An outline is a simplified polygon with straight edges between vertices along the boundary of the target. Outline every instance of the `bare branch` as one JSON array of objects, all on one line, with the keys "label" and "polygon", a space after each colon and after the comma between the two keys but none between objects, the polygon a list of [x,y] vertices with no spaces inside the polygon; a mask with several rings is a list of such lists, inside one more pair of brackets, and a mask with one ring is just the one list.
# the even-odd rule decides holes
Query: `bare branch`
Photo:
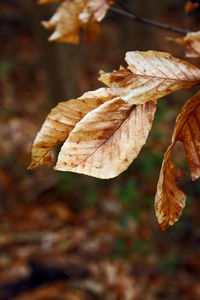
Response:
[{"label": "bare branch", "polygon": [[135,14],[129,11],[123,7],[123,10],[119,8],[115,7],[111,6],[113,7],[110,7],[110,10],[117,13],[127,17],[141,23],[147,24],[154,27],[166,30],[173,32],[180,33],[180,34],[184,34],[188,33],[188,30],[171,26],[155,21],[145,18],[138,16]]}]

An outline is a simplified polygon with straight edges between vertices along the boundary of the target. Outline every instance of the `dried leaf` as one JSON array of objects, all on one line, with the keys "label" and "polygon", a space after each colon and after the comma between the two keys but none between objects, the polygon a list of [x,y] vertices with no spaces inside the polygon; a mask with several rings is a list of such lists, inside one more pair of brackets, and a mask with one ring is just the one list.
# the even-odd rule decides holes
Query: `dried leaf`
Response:
[{"label": "dried leaf", "polygon": [[75,44],[79,43],[79,31],[81,27],[81,23],[78,17],[79,15],[82,11],[84,7],[84,1],[80,0],[69,1],[68,0],[61,3],[56,12],[50,20],[51,21],[44,21],[42,22],[43,26],[47,29],[55,29],[54,33],[50,36],[49,41],[57,41],[62,42],[75,43]]},{"label": "dried leaf", "polygon": [[173,148],[177,141],[182,142],[184,146],[188,163],[189,164],[192,181],[200,178],[200,92],[199,92],[189,100],[182,108],[177,118],[171,144],[165,153],[157,188],[157,192],[155,200],[155,208],[158,221],[163,230],[169,226],[174,224],[179,218],[185,205],[186,196],[178,187],[178,183],[185,174],[182,170],[178,169],[172,161],[171,157]]},{"label": "dried leaf", "polygon": [[197,2],[187,1],[184,8],[185,12],[188,13],[192,12],[194,10],[199,7],[199,3]]},{"label": "dried leaf", "polygon": [[49,152],[53,147],[66,140],[69,134],[76,124],[78,122],[90,111],[96,108],[105,102],[113,98],[114,94],[107,88],[102,88],[95,91],[86,93],[81,97],[77,99],[73,99],[69,101],[59,103],[56,107],[52,109],[50,113],[47,117],[41,129],[37,135],[34,141],[31,152],[31,163],[28,169],[31,169],[39,165],[46,164],[53,161],[51,154]]},{"label": "dried leaf", "polygon": [[96,38],[100,33],[100,27],[98,22],[96,21],[92,22],[94,23],[89,22],[91,23],[86,23],[84,26],[84,37],[86,42],[90,44],[90,43],[94,42]]},{"label": "dried leaf", "polygon": [[61,2],[65,0],[38,0],[37,3],[38,4],[40,5],[47,4],[54,2]]},{"label": "dried leaf", "polygon": [[134,106],[118,98],[116,98],[105,103],[96,109],[87,114],[76,126],[71,132],[68,138],[61,149],[55,169],[58,170],[75,172],[106,179],[115,177],[128,168],[132,161],[136,158],[142,147],[145,143],[153,121],[156,107],[156,103],[151,101],[142,105]]},{"label": "dried leaf", "polygon": [[184,46],[186,47],[185,52],[185,56],[187,57],[196,58],[200,57],[200,31],[196,32],[189,32],[185,37],[181,38],[168,38],[169,40]]},{"label": "dried leaf", "polygon": [[83,23],[88,23],[92,20],[91,19],[95,20],[99,22],[104,18],[107,11],[112,4],[116,1],[112,0],[87,0],[86,3],[85,7],[83,11],[79,16],[79,18],[82,22]]},{"label": "dried leaf", "polygon": [[146,102],[146,101],[158,99],[177,90],[184,89],[200,83],[200,70],[196,67],[183,60],[175,58],[167,53],[155,51],[148,51],[144,52],[136,51],[131,52],[127,52],[125,60],[128,64],[128,69],[121,67],[118,71],[114,71],[110,73],[105,73],[101,72],[100,80],[108,86],[118,95],[124,100],[132,104],[141,104]]},{"label": "dried leaf", "polygon": [[[77,0],[69,1],[71,0],[59,1],[62,2],[53,16],[49,21],[42,22],[45,28],[50,29],[55,29],[54,33],[50,36],[49,40],[52,41],[66,42],[75,44],[79,43],[80,36],[80,30],[83,29],[85,38],[88,43],[92,42],[96,39],[100,32],[99,22],[103,19],[106,13],[109,8],[114,2],[113,0]],[[52,2],[52,0],[48,1],[46,0],[42,1],[42,0],[38,3],[42,4],[47,2]]]}]

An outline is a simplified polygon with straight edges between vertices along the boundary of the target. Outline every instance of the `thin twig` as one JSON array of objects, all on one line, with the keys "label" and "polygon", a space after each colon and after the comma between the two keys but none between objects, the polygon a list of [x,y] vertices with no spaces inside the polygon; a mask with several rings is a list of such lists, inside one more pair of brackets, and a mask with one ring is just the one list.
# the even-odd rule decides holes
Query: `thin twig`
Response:
[{"label": "thin twig", "polygon": [[188,30],[171,26],[155,21],[141,17],[138,16],[131,12],[126,10],[126,11],[116,7],[111,6],[113,7],[110,7],[110,10],[117,13],[132,19],[138,22],[150,25],[151,26],[162,29],[182,34],[187,34],[188,32]]}]

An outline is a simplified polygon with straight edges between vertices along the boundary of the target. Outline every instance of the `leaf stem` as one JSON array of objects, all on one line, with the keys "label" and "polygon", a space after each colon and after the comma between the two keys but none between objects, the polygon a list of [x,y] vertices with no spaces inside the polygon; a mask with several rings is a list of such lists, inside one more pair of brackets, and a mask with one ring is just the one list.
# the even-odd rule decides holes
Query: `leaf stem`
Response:
[{"label": "leaf stem", "polygon": [[187,34],[189,31],[186,29],[179,28],[167,25],[167,24],[162,23],[145,18],[138,16],[135,14],[127,10],[128,9],[123,10],[119,8],[111,6],[110,9],[112,11],[116,13],[120,14],[136,21],[142,23],[158,28],[182,34]]}]

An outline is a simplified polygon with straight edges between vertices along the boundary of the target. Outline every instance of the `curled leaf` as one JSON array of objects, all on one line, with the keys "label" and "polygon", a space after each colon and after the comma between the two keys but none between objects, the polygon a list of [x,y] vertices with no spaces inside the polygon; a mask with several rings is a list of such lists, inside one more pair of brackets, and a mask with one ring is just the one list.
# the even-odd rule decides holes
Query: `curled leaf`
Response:
[{"label": "curled leaf", "polygon": [[181,45],[185,46],[185,56],[188,57],[195,58],[199,58],[200,56],[200,31],[196,32],[191,32],[187,33],[185,37],[181,38],[168,38],[169,40]]},{"label": "curled leaf", "polygon": [[[50,36],[49,40],[54,41],[72,43],[76,44],[79,43],[80,37],[80,30],[84,31],[85,40],[90,43],[96,39],[100,32],[99,22],[103,19],[106,13],[109,8],[114,2],[113,0],[65,0],[61,2],[56,12],[50,20],[42,22],[42,23],[46,29],[55,29],[54,33]],[[49,1],[42,0],[38,3],[43,4]]]},{"label": "curled leaf", "polygon": [[112,4],[116,1],[112,0],[87,0],[86,3],[86,4],[82,12],[79,16],[79,18],[82,22],[83,23],[88,23],[95,20],[99,22],[104,18],[107,11]]},{"label": "curled leaf", "polygon": [[199,2],[198,1],[194,2],[196,1],[187,1],[184,8],[185,12],[188,13],[192,12],[194,10],[199,7]]},{"label": "curled leaf", "polygon": [[34,141],[31,152],[31,163],[29,169],[35,168],[39,165],[47,164],[54,161],[49,151],[55,146],[66,140],[69,134],[77,123],[90,111],[96,108],[105,102],[113,98],[114,96],[111,91],[107,88],[102,88],[95,91],[85,93],[82,97],[64,102],[59,103],[56,107],[52,109],[50,113],[47,117],[41,129],[38,133]]},{"label": "curled leaf", "polygon": [[173,148],[177,141],[179,141],[183,143],[185,149],[186,155],[190,170],[192,180],[197,180],[200,176],[200,106],[200,92],[199,92],[189,100],[182,108],[177,118],[171,144],[165,153],[157,188],[157,193],[155,199],[155,208],[158,221],[163,230],[169,226],[174,224],[179,218],[185,205],[186,195],[179,189],[178,185],[181,179],[185,174],[183,171],[176,167],[171,158]]},{"label": "curled leaf", "polygon": [[56,12],[53,16],[49,21],[44,21],[42,22],[43,26],[47,29],[55,29],[54,33],[50,36],[49,41],[57,41],[62,42],[75,43],[75,44],[79,43],[79,32],[81,25],[81,23],[78,17],[79,15],[82,11],[84,7],[84,3],[82,0],[78,0],[70,1],[66,0],[61,3]]},{"label": "curled leaf", "polygon": [[136,157],[145,143],[153,121],[156,107],[156,103],[151,101],[142,105],[131,105],[117,97],[107,88],[103,88],[92,92],[88,92],[78,99],[74,99],[67,102],[59,103],[50,113],[47,117],[40,131],[36,137],[32,149],[32,160],[29,169],[53,161],[49,152],[56,144],[66,141],[61,149],[55,169],[65,171],[71,171],[101,178],[110,178],[118,175],[125,170]]},{"label": "curled leaf", "polygon": [[184,89],[200,83],[200,70],[196,67],[183,60],[174,57],[167,53],[155,51],[148,51],[144,52],[136,51],[131,52],[127,52],[125,59],[128,65],[128,69],[121,67],[118,71],[114,71],[110,73],[105,73],[101,71],[101,74],[99,80],[108,86],[118,95],[124,100],[132,104],[141,104],[151,100],[155,100],[164,96],[177,90]]},{"label": "curled leaf", "polygon": [[58,170],[75,172],[106,179],[115,177],[128,168],[132,161],[136,158],[142,147],[145,143],[153,121],[156,107],[156,103],[151,101],[142,105],[134,106],[118,98],[116,98],[105,103],[96,109],[88,113],[76,126],[71,132],[68,138],[61,149],[55,169]]},{"label": "curled leaf", "polygon": [[[156,108],[156,99],[176,90],[192,86],[200,83],[200,70],[183,60],[177,59],[166,53],[153,51],[143,52],[127,52],[126,59],[129,68],[120,67],[119,71],[115,71],[111,73],[102,73],[100,79],[110,87],[86,93],[80,98],[60,103],[51,111],[35,139],[32,149],[32,159],[30,168],[53,161],[49,152],[56,144],[64,142],[59,154],[55,169],[80,173],[100,178],[111,178],[117,176],[126,169],[136,157],[145,143],[153,121]],[[192,178],[193,181],[200,177],[200,91],[184,105],[178,116],[171,144],[165,153],[157,188],[155,203],[156,215],[161,228],[165,229],[176,222],[180,216],[185,204],[185,194],[180,190],[178,185],[185,173],[172,162],[172,151],[177,141],[183,142]]]}]

